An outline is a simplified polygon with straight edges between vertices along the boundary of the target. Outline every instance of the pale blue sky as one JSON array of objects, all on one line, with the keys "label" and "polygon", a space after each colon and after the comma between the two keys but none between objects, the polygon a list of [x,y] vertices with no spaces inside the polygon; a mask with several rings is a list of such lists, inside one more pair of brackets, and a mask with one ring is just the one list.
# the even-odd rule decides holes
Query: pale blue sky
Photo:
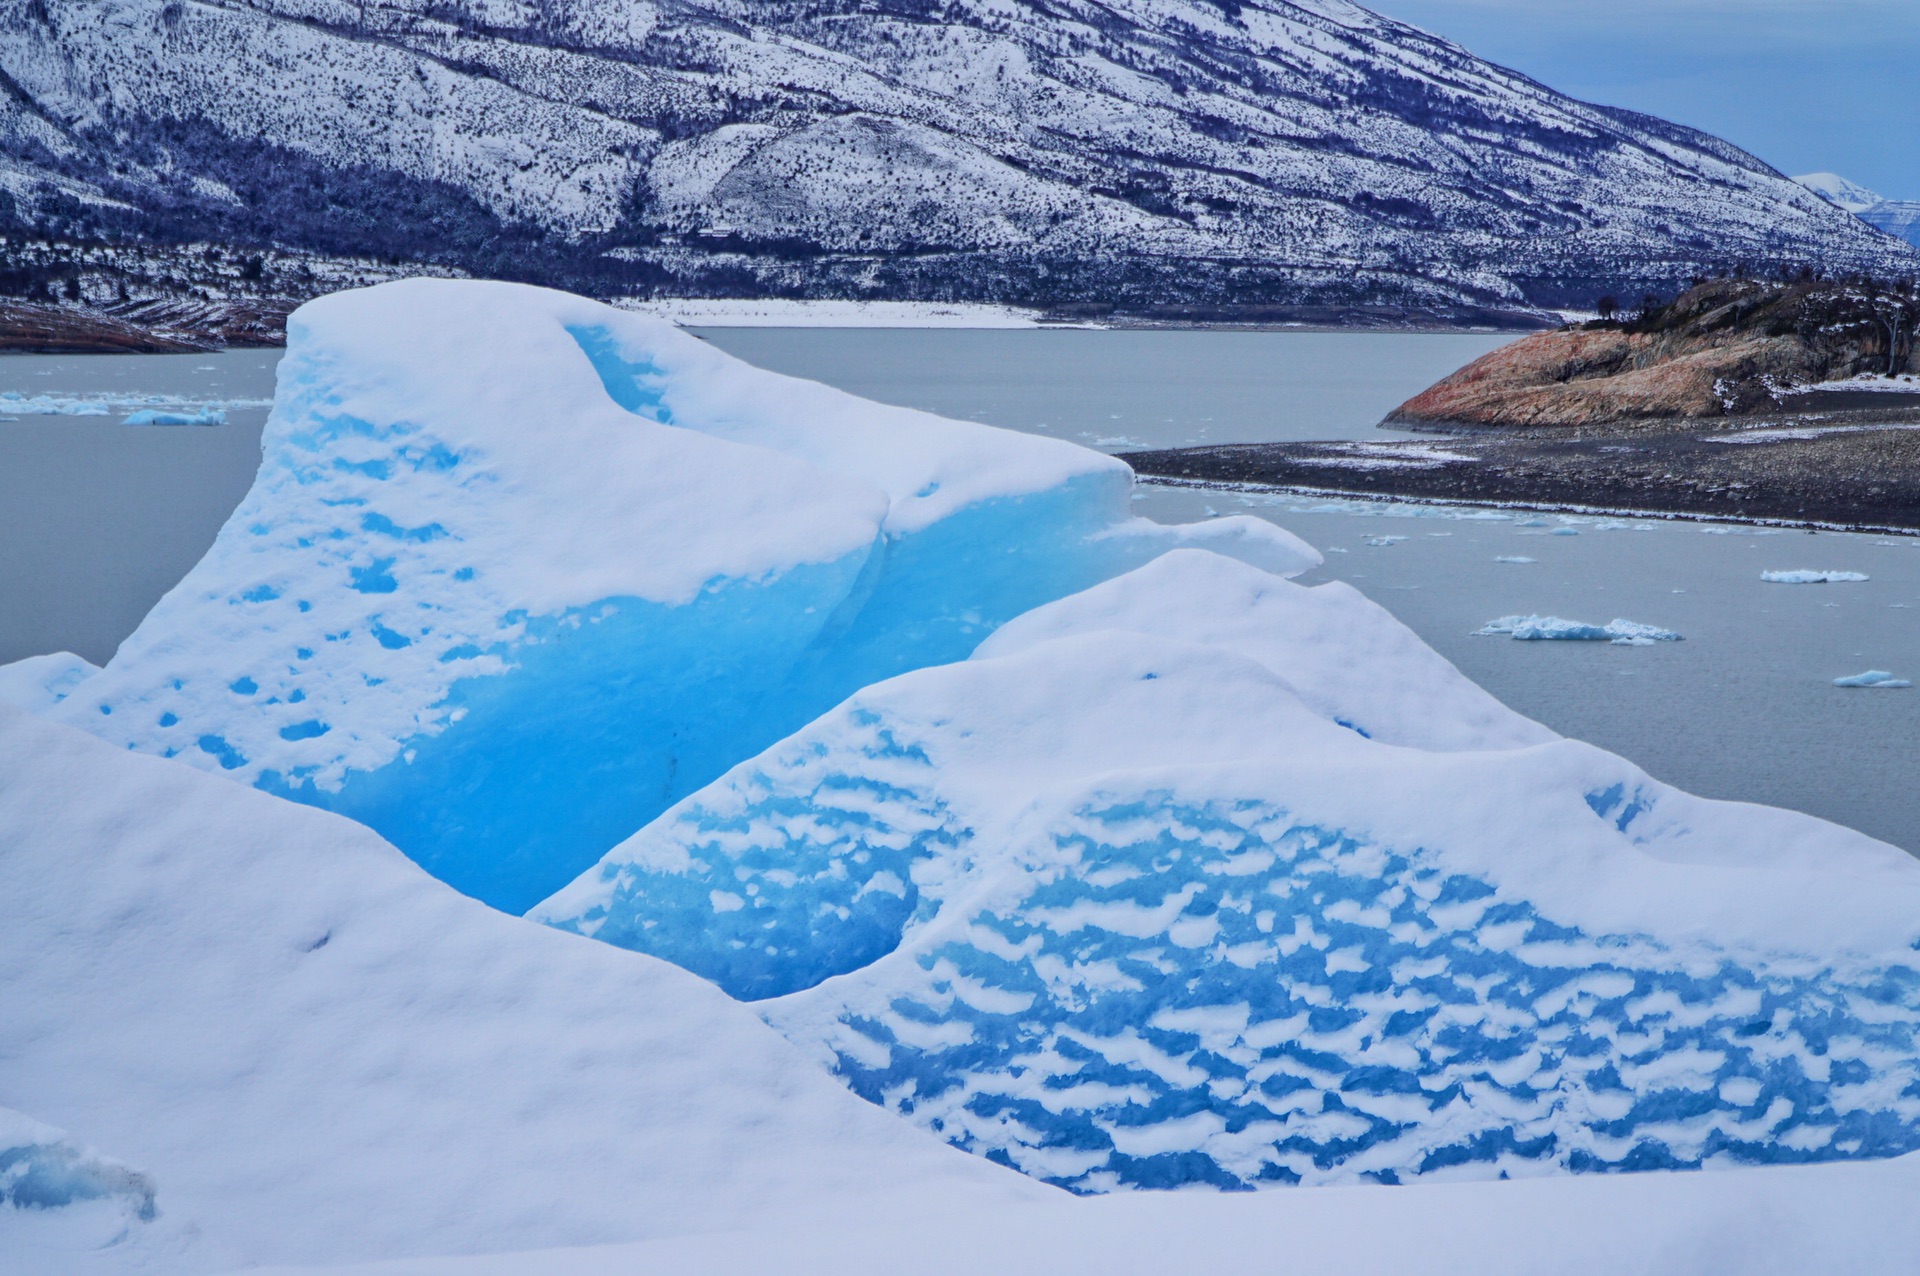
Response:
[{"label": "pale blue sky", "polygon": [[1920,0],[1360,0],[1377,11],[1441,34],[1489,60],[1511,67],[1577,98],[1640,110],[1707,130],[1740,145],[1790,175],[1823,169],[1838,172],[1890,198],[1920,198]]}]

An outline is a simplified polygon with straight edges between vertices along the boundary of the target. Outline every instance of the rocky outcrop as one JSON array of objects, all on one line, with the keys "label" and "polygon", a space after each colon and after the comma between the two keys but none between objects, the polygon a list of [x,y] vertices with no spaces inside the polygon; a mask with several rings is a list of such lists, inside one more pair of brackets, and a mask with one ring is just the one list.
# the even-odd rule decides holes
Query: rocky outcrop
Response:
[{"label": "rocky outcrop", "polygon": [[1915,375],[1914,327],[1920,320],[1920,293],[1913,286],[1805,281],[1790,284],[1723,279],[1697,286],[1664,307],[1652,307],[1633,322],[1596,322],[1533,335],[1482,357],[1397,408],[1384,424],[1406,426],[1593,427],[1710,419],[1774,411],[1791,401],[1794,389],[1867,374]]}]

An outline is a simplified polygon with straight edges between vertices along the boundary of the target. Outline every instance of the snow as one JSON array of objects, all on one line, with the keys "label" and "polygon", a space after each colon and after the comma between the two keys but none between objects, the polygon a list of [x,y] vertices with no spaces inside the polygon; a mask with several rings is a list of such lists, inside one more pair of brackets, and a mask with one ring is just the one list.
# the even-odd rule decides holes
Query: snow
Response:
[{"label": "snow", "polygon": [[72,653],[61,652],[31,657],[0,666],[0,703],[35,712],[50,708],[64,699],[83,682],[99,671],[97,667]]},{"label": "snow", "polygon": [[1772,583],[1805,584],[1866,582],[1870,578],[1866,575],[1858,572],[1837,570],[1769,570],[1761,573],[1761,580]]},{"label": "snow", "polygon": [[1913,685],[1911,681],[1898,678],[1886,671],[1872,670],[1860,674],[1834,679],[1835,687],[1900,689],[1909,688]]},{"label": "snow", "polygon": [[679,963],[744,999],[865,1097],[963,1147],[1081,1193],[1148,1187],[1319,1184],[1885,1156],[1920,1148],[1919,864],[1894,848],[1804,816],[1678,794],[1618,759],[1514,717],[1346,586],[1303,587],[1203,553],[1174,554],[1008,623],[964,663],[923,669],[874,685],[671,809],[530,916]]},{"label": "snow", "polygon": [[848,1094],[734,1001],[672,966],[506,917],[437,883],[360,825],[2,708],[0,712],[0,1021],[7,1025],[0,1089],[10,1104],[74,1131],[137,1169],[127,1172],[11,1120],[0,1120],[0,1146],[37,1148],[35,1159],[114,1193],[129,1234],[83,1268],[69,1249],[13,1253],[14,1219],[0,1207],[0,1252],[11,1276],[98,1271],[204,1272],[258,1262],[311,1263],[613,1242],[727,1224],[749,1208],[886,1213],[905,1183],[932,1198],[1013,1203],[1046,1190],[939,1144]]},{"label": "snow", "polygon": [[956,1205],[922,1215],[872,1217],[828,1227],[816,1219],[757,1215],[723,1234],[676,1237],[642,1244],[461,1259],[426,1259],[335,1271],[334,1276],[610,1276],[653,1271],[709,1276],[773,1270],[803,1276],[910,1271],[928,1276],[1048,1276],[1065,1271],[1154,1276],[1170,1271],[1264,1271],[1285,1263],[1326,1276],[1535,1276],[1539,1273],[1633,1272],[1643,1276],[1698,1276],[1705,1271],[1755,1276],[1878,1276],[1907,1269],[1920,1245],[1920,1222],[1910,1204],[1920,1185],[1920,1157],[1873,1164],[1552,1179],[1225,1195],[1172,1193],[1039,1201],[989,1210]]},{"label": "snow", "polygon": [[1643,646],[1661,642],[1680,641],[1683,635],[1654,626],[1617,618],[1604,626],[1541,615],[1511,615],[1490,622],[1474,633],[1481,636],[1506,635],[1518,640],[1607,641],[1616,645]]},{"label": "snow", "polygon": [[1883,202],[1883,197],[1837,174],[1826,172],[1798,175],[1791,180],[1851,213],[1858,214]]},{"label": "snow", "polygon": [[817,384],[757,371],[666,324],[564,294],[516,285],[417,280],[331,295],[295,312],[255,484],[201,563],[162,600],[87,690],[54,715],[123,746],[172,757],[361,820],[458,889],[517,912],[557,889],[662,809],[867,684],[907,668],[961,658],[1000,622],[1183,544],[1212,546],[1284,572],[1314,566],[1317,553],[1267,522],[1243,516],[1166,529],[1129,514],[1132,473],[1119,461],[1071,444],[867,402]]}]

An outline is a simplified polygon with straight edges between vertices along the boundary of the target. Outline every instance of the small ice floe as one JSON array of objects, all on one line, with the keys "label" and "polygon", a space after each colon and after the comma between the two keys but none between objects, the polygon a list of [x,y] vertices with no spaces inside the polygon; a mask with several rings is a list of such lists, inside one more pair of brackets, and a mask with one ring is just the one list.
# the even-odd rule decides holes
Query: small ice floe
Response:
[{"label": "small ice floe", "polygon": [[1854,675],[1835,679],[1832,684],[1837,687],[1852,688],[1869,688],[1892,689],[1909,688],[1913,685],[1910,680],[1897,678],[1887,671],[1873,670]]},{"label": "small ice floe", "polygon": [[135,426],[218,426],[226,424],[226,412],[216,408],[204,408],[194,412],[182,412],[147,409],[133,412],[123,419],[122,425]]},{"label": "small ice floe", "polygon": [[1384,535],[1380,536],[1372,536],[1364,538],[1366,544],[1373,547],[1389,547],[1395,544],[1408,540],[1408,536],[1400,535]]},{"label": "small ice floe", "polygon": [[1556,536],[1576,536],[1580,534],[1578,530],[1570,526],[1562,526],[1554,528],[1549,534]]},{"label": "small ice floe", "polygon": [[1761,580],[1772,583],[1801,584],[1845,583],[1866,582],[1870,576],[1860,572],[1829,570],[1775,570],[1762,572]]},{"label": "small ice floe", "polygon": [[1681,641],[1683,637],[1679,633],[1640,623],[1617,618],[1603,626],[1548,616],[1529,615],[1525,616],[1509,616],[1490,622],[1475,633],[1479,636],[1509,636],[1517,640],[1606,641],[1616,645],[1647,646],[1659,642]]},{"label": "small ice floe", "polygon": [[1496,563],[1511,564],[1531,564],[1538,561],[1531,557],[1516,555],[1497,556],[1493,559]]},{"label": "small ice floe", "polygon": [[1526,528],[1543,528],[1551,525],[1548,520],[1536,516],[1517,523],[1516,526]]}]

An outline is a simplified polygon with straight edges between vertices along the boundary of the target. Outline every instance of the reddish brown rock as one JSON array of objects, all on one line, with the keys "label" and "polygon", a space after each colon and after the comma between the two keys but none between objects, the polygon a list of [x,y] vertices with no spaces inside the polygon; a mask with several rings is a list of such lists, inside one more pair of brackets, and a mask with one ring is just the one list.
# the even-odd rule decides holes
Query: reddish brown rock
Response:
[{"label": "reddish brown rock", "polygon": [[1396,409],[1387,425],[1530,427],[1626,426],[1754,414],[1779,407],[1781,390],[1869,373],[1916,372],[1913,331],[1920,318],[1920,295],[1912,287],[1812,282],[1785,284],[1727,280],[1704,284],[1633,322],[1579,325],[1530,336],[1475,361]]}]

